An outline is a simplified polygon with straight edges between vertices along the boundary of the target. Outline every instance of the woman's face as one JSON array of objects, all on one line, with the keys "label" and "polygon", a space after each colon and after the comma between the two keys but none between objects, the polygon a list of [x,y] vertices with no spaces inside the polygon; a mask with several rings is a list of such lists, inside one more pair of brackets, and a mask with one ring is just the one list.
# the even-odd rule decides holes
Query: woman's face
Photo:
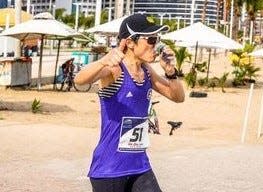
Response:
[{"label": "woman's face", "polygon": [[140,36],[138,39],[136,44],[134,48],[134,53],[136,57],[144,62],[149,63],[154,61],[157,55],[155,49],[156,42],[157,44],[159,40],[159,37],[156,35],[152,36]]}]

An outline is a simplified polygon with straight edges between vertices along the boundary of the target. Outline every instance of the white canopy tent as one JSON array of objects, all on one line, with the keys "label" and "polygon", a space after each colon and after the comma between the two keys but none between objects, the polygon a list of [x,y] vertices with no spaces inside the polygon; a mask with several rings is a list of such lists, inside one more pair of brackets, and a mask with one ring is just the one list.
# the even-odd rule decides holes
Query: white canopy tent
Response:
[{"label": "white canopy tent", "polygon": [[96,26],[86,30],[86,32],[91,33],[96,33],[113,34],[117,34],[119,31],[120,26],[122,22],[127,16],[122,16],[124,17],[119,18],[103,24],[99,25]]},{"label": "white canopy tent", "polygon": [[248,55],[251,55],[249,56],[259,57],[263,57],[263,49],[259,49],[259,50],[254,51]]},{"label": "white canopy tent", "polygon": [[176,45],[184,46],[187,47],[191,47],[196,46],[197,42],[199,47],[210,48],[218,48],[231,50],[234,49],[241,49],[243,46],[240,44],[229,38],[217,31],[207,26],[200,22],[199,22],[192,25],[176,31],[172,32],[166,34],[161,36],[162,39],[167,39],[175,41]]},{"label": "white canopy tent", "polygon": [[[165,34],[161,36],[162,39],[166,39],[174,41],[177,46],[190,47],[196,47],[194,64],[196,63],[197,51],[198,47],[205,48],[214,48],[232,50],[237,49],[241,49],[243,46],[240,44],[229,38],[217,31],[207,26],[200,22],[196,23],[194,23],[194,24],[179,30]],[[210,62],[211,54],[211,49],[209,53],[208,65],[207,78],[208,78]]]},{"label": "white canopy tent", "polygon": [[[33,20],[30,20],[26,22],[16,25],[15,26],[5,30],[0,34],[0,36],[8,36],[16,38],[22,41],[24,40],[37,39],[41,39],[40,56],[38,76],[38,89],[40,89],[41,85],[42,60],[43,52],[43,40],[46,39],[55,39],[59,40],[58,53],[57,51],[56,69],[57,67],[58,60],[59,54],[60,40],[74,38],[74,37],[84,39],[89,39],[87,37],[79,33],[65,24],[58,21],[49,13],[41,13],[37,15],[36,15]],[[56,73],[55,71],[55,75],[56,77]]]}]

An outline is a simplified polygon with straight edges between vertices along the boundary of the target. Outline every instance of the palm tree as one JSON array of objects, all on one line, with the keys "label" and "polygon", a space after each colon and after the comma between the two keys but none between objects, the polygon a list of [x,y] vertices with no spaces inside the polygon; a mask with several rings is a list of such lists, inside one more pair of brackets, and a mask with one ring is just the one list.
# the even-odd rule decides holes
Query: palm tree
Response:
[{"label": "palm tree", "polygon": [[[239,17],[240,19],[242,7],[243,5],[243,1],[245,0],[234,0],[234,5],[233,22],[233,27],[232,29],[233,39],[237,39],[238,31]],[[230,16],[231,5],[231,1],[233,0],[226,0],[225,3],[225,13],[224,13],[226,21],[230,21],[229,14]]]},{"label": "palm tree", "polygon": [[202,15],[201,19],[202,23],[205,23],[206,15],[206,11],[208,3],[208,0],[204,0],[203,8]]},{"label": "palm tree", "polygon": [[242,11],[243,3],[244,5],[244,0],[234,0],[234,11],[233,26],[233,39],[237,39],[238,38],[239,24],[240,19]]},{"label": "palm tree", "polygon": [[251,30],[250,33],[252,38],[251,41],[253,38],[254,24],[254,22],[256,18],[256,16],[258,12],[259,11],[263,9],[263,1],[261,0],[243,0],[246,5],[246,10],[248,15],[248,19],[249,19],[251,25],[253,25],[253,27],[249,29]]},{"label": "palm tree", "polygon": [[260,27],[259,25],[260,29],[260,38],[262,35],[262,25],[263,13],[263,9],[261,9],[260,12]]},{"label": "palm tree", "polygon": [[223,0],[217,0],[217,4],[216,17],[216,24],[215,29],[218,30],[219,26],[219,14],[221,5],[223,2]]},{"label": "palm tree", "polygon": [[185,60],[187,59],[191,60],[191,56],[193,56],[187,51],[186,47],[182,47],[178,49],[176,49],[174,50],[176,58],[176,68],[178,71],[178,76],[182,76],[180,77],[184,76],[182,69],[182,66]]},{"label": "palm tree", "polygon": [[177,48],[174,43],[173,41],[169,40],[162,40],[162,42],[169,46],[171,48],[175,55],[176,59],[176,68],[178,71],[178,76],[184,76],[182,69],[182,66],[185,60],[186,61],[187,59],[191,60],[191,56],[192,56],[187,50],[185,47]]}]

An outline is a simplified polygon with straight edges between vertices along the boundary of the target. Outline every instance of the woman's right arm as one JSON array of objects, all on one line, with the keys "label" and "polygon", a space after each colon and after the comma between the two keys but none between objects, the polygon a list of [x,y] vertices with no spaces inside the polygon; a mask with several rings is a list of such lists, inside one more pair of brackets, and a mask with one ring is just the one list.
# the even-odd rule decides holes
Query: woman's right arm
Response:
[{"label": "woman's right arm", "polygon": [[88,83],[92,83],[100,79],[106,79],[113,74],[114,70],[114,68],[119,67],[119,65],[124,57],[124,55],[123,51],[126,45],[126,41],[124,39],[120,42],[120,46],[117,48],[113,49],[103,57],[99,60],[89,64],[78,73],[74,79],[75,83],[80,85]]},{"label": "woman's right arm", "polygon": [[80,71],[77,74],[74,79],[74,81],[75,83],[80,85],[90,83],[96,82],[98,80],[108,76],[112,73],[111,72],[108,66],[100,61],[100,60],[93,62],[89,64]]}]

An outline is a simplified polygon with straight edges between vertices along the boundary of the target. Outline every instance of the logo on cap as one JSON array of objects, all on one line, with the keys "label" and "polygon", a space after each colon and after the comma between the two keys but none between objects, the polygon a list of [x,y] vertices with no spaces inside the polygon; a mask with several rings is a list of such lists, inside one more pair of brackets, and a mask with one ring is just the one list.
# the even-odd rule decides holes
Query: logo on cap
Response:
[{"label": "logo on cap", "polygon": [[126,24],[126,26],[128,30],[128,31],[132,37],[135,33],[136,35],[136,32],[135,32],[130,28],[128,24]]},{"label": "logo on cap", "polygon": [[152,17],[148,17],[146,18],[149,23],[154,24],[154,19]]}]

